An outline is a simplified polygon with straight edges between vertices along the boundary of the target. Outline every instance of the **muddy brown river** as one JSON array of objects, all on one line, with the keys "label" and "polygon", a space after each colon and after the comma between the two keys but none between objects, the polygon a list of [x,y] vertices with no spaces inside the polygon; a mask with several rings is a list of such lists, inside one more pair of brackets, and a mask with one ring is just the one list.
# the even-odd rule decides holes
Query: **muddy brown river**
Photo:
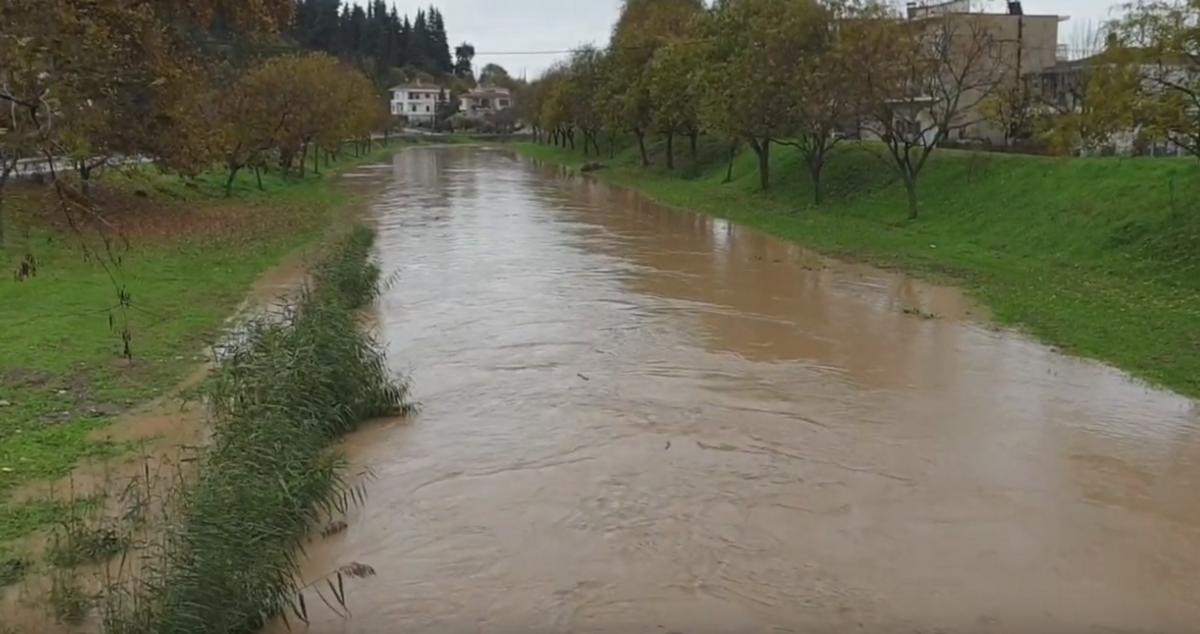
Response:
[{"label": "muddy brown river", "polygon": [[341,535],[310,546],[310,574],[353,561],[371,564],[379,575],[349,587],[350,620],[316,608],[312,632],[498,632],[1200,632],[1200,409],[1188,399],[1147,387],[1102,364],[1066,357],[1017,333],[997,329],[958,291],[871,268],[828,261],[794,246],[716,219],[656,206],[634,194],[528,163],[499,148],[414,148],[352,177],[383,188],[373,208],[384,269],[399,276],[378,307],[378,327],[396,371],[409,373],[424,411],[412,420],[374,424],[344,443],[352,465],[374,469],[368,500]]}]

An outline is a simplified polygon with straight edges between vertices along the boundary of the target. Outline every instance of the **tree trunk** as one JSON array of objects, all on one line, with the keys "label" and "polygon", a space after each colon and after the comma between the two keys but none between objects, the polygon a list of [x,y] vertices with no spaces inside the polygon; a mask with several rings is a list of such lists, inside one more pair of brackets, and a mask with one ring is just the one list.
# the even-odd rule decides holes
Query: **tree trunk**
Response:
[{"label": "tree trunk", "polygon": [[751,139],[750,143],[758,158],[759,166],[760,184],[761,190],[765,191],[769,189],[770,181],[770,139],[764,139],[761,143],[756,139]]},{"label": "tree trunk", "polygon": [[590,148],[589,133],[585,128],[582,132],[583,138],[583,153],[585,157],[589,157]]},{"label": "tree trunk", "polygon": [[567,138],[569,143],[570,150],[575,150],[575,135],[573,129],[568,129],[566,133]]},{"label": "tree trunk", "polygon": [[634,132],[637,137],[643,167],[648,167],[650,163],[645,143],[645,135],[643,131],[637,128]]},{"label": "tree trunk", "polygon": [[608,135],[608,155],[610,160],[615,159],[615,135],[610,132]]},{"label": "tree trunk", "polygon": [[727,172],[723,183],[728,183],[732,181],[733,175],[733,168],[737,153],[737,149],[739,144],[736,139],[731,142],[727,167]]},{"label": "tree trunk", "polygon": [[261,167],[256,165],[254,168],[255,177],[256,177],[257,186],[260,191],[264,190],[261,177]]},{"label": "tree trunk", "polygon": [[0,252],[5,248],[5,237],[4,207],[3,209],[4,201],[4,189],[5,185],[2,179],[0,182]]},{"label": "tree trunk", "polygon": [[674,169],[673,140],[674,138],[674,132],[667,132],[666,136],[667,146],[667,157],[666,164],[669,171]]},{"label": "tree trunk", "polygon": [[308,144],[307,142],[302,145],[302,151],[300,156],[299,167],[299,174],[300,178],[304,178],[306,169],[308,148]]},{"label": "tree trunk", "polygon": [[693,130],[694,131],[689,132],[690,152],[693,163],[697,160],[698,152],[697,146],[698,144],[698,132]]},{"label": "tree trunk", "polygon": [[0,165],[0,252],[5,248],[6,230],[4,220],[4,194],[7,183],[11,175],[16,168],[16,158],[11,161]]},{"label": "tree trunk", "polygon": [[313,149],[313,171],[315,175],[320,175],[320,147],[314,144]]},{"label": "tree trunk", "polygon": [[225,186],[225,197],[231,197],[233,184],[239,170],[241,169],[241,165],[230,164],[229,167],[229,174]]},{"label": "tree trunk", "polygon": [[913,220],[917,219],[919,214],[919,207],[916,178],[910,175],[905,175],[903,179],[906,189],[909,209],[908,210],[908,219]]},{"label": "tree trunk", "polygon": [[91,172],[92,168],[85,159],[79,163],[78,170],[80,177],[80,182],[81,192],[84,197],[90,197]]},{"label": "tree trunk", "polygon": [[824,161],[822,157],[814,157],[808,160],[808,164],[811,181],[813,189],[813,201],[815,206],[820,206],[823,201],[823,195],[821,179]]}]

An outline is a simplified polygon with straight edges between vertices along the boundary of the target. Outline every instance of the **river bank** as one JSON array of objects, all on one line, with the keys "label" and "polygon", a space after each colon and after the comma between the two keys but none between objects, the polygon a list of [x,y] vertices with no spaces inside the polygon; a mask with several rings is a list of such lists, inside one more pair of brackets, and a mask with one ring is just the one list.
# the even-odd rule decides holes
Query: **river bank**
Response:
[{"label": "river bank", "polygon": [[546,145],[518,144],[515,151],[540,161],[575,169],[598,159],[607,166],[593,177],[644,193],[658,202],[721,217],[832,255],[900,269],[962,286],[990,307],[997,322],[1018,327],[1070,353],[1109,362],[1134,375],[1193,397],[1200,396],[1200,239],[1200,215],[1193,211],[1200,198],[1200,169],[1192,161],[1145,159],[1063,159],[950,151],[935,153],[921,184],[923,207],[920,220],[905,221],[904,191],[877,157],[865,149],[844,145],[832,158],[825,177],[826,205],[813,207],[809,180],[800,157],[792,148],[780,147],[773,154],[774,188],[760,193],[753,155],[747,152],[735,159],[732,182],[725,183],[726,168],[721,147],[707,146],[697,160],[675,172],[641,167],[636,148],[623,149],[613,160],[585,157],[582,153]]},{"label": "river bank", "polygon": [[[63,481],[81,462],[96,463],[95,472],[108,471],[110,459],[134,458],[159,437],[195,439],[193,433],[180,431],[190,417],[180,407],[192,398],[197,380],[213,344],[250,291],[268,302],[286,278],[301,276],[305,255],[340,231],[353,196],[334,186],[334,177],[358,164],[387,157],[401,147],[394,144],[357,157],[343,153],[344,159],[307,178],[241,174],[230,197],[224,197],[224,174],[213,173],[191,180],[162,175],[147,168],[106,173],[92,188],[104,223],[85,218],[72,229],[49,188],[30,182],[10,185],[5,202],[11,228],[3,255],[6,271],[17,271],[25,261],[34,263],[29,273],[0,284],[0,322],[6,335],[0,339],[0,568],[0,587],[45,567],[44,539],[30,539],[31,535],[96,504],[88,477]],[[109,432],[110,423],[133,416],[137,433]]]}]

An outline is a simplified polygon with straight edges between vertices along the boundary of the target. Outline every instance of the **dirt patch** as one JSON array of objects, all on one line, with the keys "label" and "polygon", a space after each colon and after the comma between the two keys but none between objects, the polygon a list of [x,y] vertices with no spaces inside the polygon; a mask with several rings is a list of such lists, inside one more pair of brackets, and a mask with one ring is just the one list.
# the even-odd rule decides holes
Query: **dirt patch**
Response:
[{"label": "dirt patch", "polygon": [[43,386],[50,382],[55,376],[51,373],[39,370],[28,368],[17,367],[0,371],[0,386],[12,388],[34,388]]},{"label": "dirt patch", "polygon": [[106,418],[120,415],[128,410],[128,406],[103,400],[97,398],[96,391],[86,373],[78,370],[65,379],[55,382],[53,376],[48,373],[21,371],[15,375],[23,388],[49,388],[52,395],[62,403],[62,407],[44,414],[39,418],[44,425],[59,425],[82,419]]}]

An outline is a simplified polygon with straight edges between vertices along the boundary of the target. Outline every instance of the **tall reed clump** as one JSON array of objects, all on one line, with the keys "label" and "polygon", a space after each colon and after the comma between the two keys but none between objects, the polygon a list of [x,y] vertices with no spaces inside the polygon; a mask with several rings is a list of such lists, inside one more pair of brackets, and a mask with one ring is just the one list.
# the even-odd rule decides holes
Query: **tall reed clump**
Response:
[{"label": "tall reed clump", "polygon": [[103,615],[106,631],[123,634],[225,633],[252,632],[276,615],[305,612],[298,608],[299,570],[296,555],[310,530],[345,510],[348,499],[359,497],[343,478],[341,459],[328,449],[332,441],[367,418],[408,412],[406,384],[390,377],[379,344],[359,329],[355,312],[378,294],[380,272],[368,255],[375,235],[365,227],[349,234],[315,266],[312,285],[275,314],[252,321],[227,351],[208,392],[215,420],[211,446],[204,452],[195,481],[178,494],[158,543],[148,551],[136,579],[110,589]]}]

